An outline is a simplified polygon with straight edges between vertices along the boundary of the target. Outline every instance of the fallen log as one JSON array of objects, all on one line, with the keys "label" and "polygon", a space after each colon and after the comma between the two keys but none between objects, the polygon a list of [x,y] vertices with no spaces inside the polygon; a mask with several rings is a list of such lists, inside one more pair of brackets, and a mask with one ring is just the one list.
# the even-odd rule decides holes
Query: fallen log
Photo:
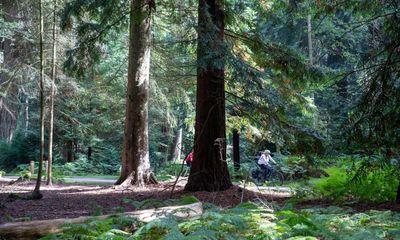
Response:
[{"label": "fallen log", "polygon": [[91,216],[83,217],[46,220],[23,222],[18,222],[8,223],[0,225],[0,239],[10,239],[27,240],[36,239],[54,233],[58,233],[63,230],[61,226],[65,224],[69,224],[82,223],[90,219],[99,219],[97,220],[105,219],[111,216],[124,216],[137,218],[139,221],[148,222],[171,214],[177,217],[185,219],[194,219],[201,216],[203,212],[202,202],[185,205],[164,207],[155,209],[148,209],[122,213],[97,216]]}]

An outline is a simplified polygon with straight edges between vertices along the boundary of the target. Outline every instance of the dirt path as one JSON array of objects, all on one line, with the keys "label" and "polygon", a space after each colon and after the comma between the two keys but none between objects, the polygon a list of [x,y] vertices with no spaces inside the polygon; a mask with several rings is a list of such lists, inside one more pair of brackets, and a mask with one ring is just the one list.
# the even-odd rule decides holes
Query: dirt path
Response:
[{"label": "dirt path", "polygon": [[[21,196],[28,196],[34,188],[34,182],[21,183],[9,186],[6,182],[0,183],[0,223],[25,220],[35,220],[61,218],[69,218],[81,216],[88,216],[101,211],[102,214],[112,213],[116,211],[131,211],[136,209],[130,204],[126,203],[125,199],[129,199],[137,201],[142,201],[148,199],[156,199],[162,201],[169,199],[172,182],[163,182],[157,185],[153,185],[144,189],[136,188],[121,190],[115,189],[111,186],[81,185],[73,183],[56,184],[50,187],[43,185],[42,190],[44,197],[40,200],[32,201],[10,198],[11,193]],[[184,192],[183,188],[186,182],[183,180],[178,183],[173,198],[179,198],[185,195],[193,195],[203,202],[211,203],[221,207],[230,207],[238,204],[242,201],[262,201],[269,204],[274,201],[282,201],[291,195],[288,193],[280,192],[276,193],[247,190],[243,193],[243,190],[236,186],[225,191],[213,193],[207,192]]]}]

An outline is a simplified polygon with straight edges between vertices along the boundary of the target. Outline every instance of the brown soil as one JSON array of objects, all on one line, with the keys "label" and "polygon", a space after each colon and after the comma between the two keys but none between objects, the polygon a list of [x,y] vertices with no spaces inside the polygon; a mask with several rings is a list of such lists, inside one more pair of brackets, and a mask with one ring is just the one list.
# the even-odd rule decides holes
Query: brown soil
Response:
[{"label": "brown soil", "polygon": [[[123,199],[129,199],[137,201],[142,201],[148,199],[155,199],[163,201],[169,199],[173,182],[163,182],[157,185],[151,185],[146,188],[131,188],[122,190],[118,190],[111,186],[84,185],[76,184],[56,184],[50,187],[43,185],[41,191],[44,197],[40,200],[23,200],[12,196],[26,197],[30,195],[34,187],[34,182],[26,182],[10,185],[6,182],[0,182],[0,223],[15,221],[38,220],[61,218],[70,218],[82,216],[89,216],[94,214],[100,210],[102,214],[107,214],[115,212],[117,207],[124,211],[131,211],[136,209],[132,205],[124,202]],[[242,201],[249,201],[262,202],[263,205],[278,207],[283,206],[286,200],[290,197],[290,193],[280,192],[275,192],[261,193],[253,188],[244,192],[240,187],[234,186],[226,191],[218,192],[187,192],[182,189],[186,182],[184,178],[177,185],[174,193],[172,197],[176,199],[186,195],[193,195],[203,202],[207,202],[222,207],[230,207],[235,206]],[[354,204],[340,205],[345,208],[348,207],[360,212],[370,210],[390,210],[400,212],[400,204],[386,203],[376,205],[355,203]],[[336,204],[325,200],[313,200],[300,202],[295,205],[296,209],[315,207],[328,207]]]},{"label": "brown soil", "polygon": [[[172,182],[164,182],[157,185],[151,185],[146,188],[133,188],[122,190],[118,190],[111,186],[82,185],[76,184],[57,184],[50,186],[43,185],[41,189],[44,198],[37,200],[26,200],[10,197],[10,194],[16,194],[21,197],[26,197],[30,195],[34,187],[34,182],[27,182],[10,185],[0,182],[0,223],[25,220],[39,220],[61,218],[69,218],[92,215],[100,209],[102,214],[107,214],[115,212],[115,207],[122,207],[124,211],[130,211],[135,210],[133,206],[124,202],[123,199],[129,199],[139,201],[150,199],[166,200],[170,198]],[[185,195],[193,195],[203,202],[211,203],[221,207],[230,207],[241,203],[243,190],[236,186],[221,192],[189,192],[183,191],[184,180],[178,183],[172,198],[179,198]],[[290,193],[260,193],[256,191],[248,191],[247,189],[243,195],[243,201],[263,201],[263,203],[270,203],[273,201],[282,201],[286,198],[290,197]]]}]

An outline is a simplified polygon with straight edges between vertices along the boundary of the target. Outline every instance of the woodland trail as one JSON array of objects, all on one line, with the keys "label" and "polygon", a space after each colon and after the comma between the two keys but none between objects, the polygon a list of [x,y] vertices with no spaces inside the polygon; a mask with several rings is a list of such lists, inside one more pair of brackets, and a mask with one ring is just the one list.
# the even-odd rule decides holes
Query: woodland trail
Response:
[{"label": "woodland trail", "polygon": [[[139,202],[146,201],[151,203],[146,205],[146,209],[154,207],[151,202],[158,204],[170,199],[173,181],[161,182],[157,185],[150,185],[145,188],[139,188],[135,187],[121,190],[115,189],[113,186],[101,184],[97,185],[93,184],[61,183],[50,186],[42,185],[42,192],[44,196],[41,200],[29,201],[21,199],[15,196],[25,197],[31,194],[34,187],[34,181],[17,183],[9,186],[9,182],[0,182],[0,223],[19,221],[42,220],[61,218],[71,218],[83,216],[89,216],[97,214],[109,214],[121,211],[131,211],[136,210],[133,201]],[[172,199],[178,199],[184,196],[193,196],[205,203],[209,203],[223,208],[236,206],[242,202],[250,201],[262,204],[271,208],[279,210],[292,195],[285,186],[277,189],[270,189],[273,187],[248,187],[244,190],[238,186],[234,186],[227,190],[219,192],[188,192],[183,190],[186,183],[186,178],[177,183]],[[348,206],[358,211],[364,211],[370,209],[400,211],[398,207],[394,208],[393,204],[369,205],[353,204]],[[325,207],[333,205],[335,203],[320,200],[318,201],[300,203],[296,204],[296,208],[301,208],[313,206],[318,206]]]},{"label": "woodland trail", "polygon": [[[79,177],[64,177],[63,180],[67,182],[73,182],[80,183],[78,182],[96,183],[107,183],[111,185],[115,183],[117,179],[96,178]],[[19,176],[5,176],[2,178],[6,181],[11,181],[15,180],[19,178]]]},{"label": "woodland trail", "polygon": [[[135,201],[154,200],[159,203],[170,199],[173,181],[159,183],[161,184],[147,186],[146,188],[131,188],[119,190],[110,185],[98,184],[100,185],[90,184],[64,183],[56,184],[49,186],[43,185],[41,191],[44,197],[40,200],[34,201],[29,201],[14,197],[17,195],[21,197],[25,197],[30,195],[34,187],[34,181],[8,185],[8,182],[0,182],[0,223],[15,221],[30,220],[43,220],[61,218],[69,218],[94,215],[99,212],[103,214],[109,214],[118,211],[132,211],[136,209],[130,202]],[[256,190],[248,189],[244,190],[238,186],[234,186],[227,190],[219,192],[187,192],[183,190],[186,183],[185,179],[177,183],[172,199],[178,199],[184,196],[193,196],[203,202],[207,202],[220,207],[232,207],[237,205],[242,202],[251,201],[257,202],[261,201],[270,204],[281,203],[286,199],[290,198],[292,194],[285,192],[261,192]],[[151,208],[151,204],[145,207]]]},{"label": "woodland trail", "polygon": [[[113,179],[97,177],[96,178],[92,177],[89,178],[85,177],[65,177],[62,179],[66,182],[71,183],[91,183],[95,184],[97,183],[107,185],[113,185],[116,181],[118,179]],[[255,186],[253,187],[246,187],[247,189],[252,191],[267,192],[276,192],[287,193],[291,193],[294,191],[288,187],[284,186]],[[2,178],[2,179],[6,181],[12,181],[18,179],[18,176],[6,176]]]}]

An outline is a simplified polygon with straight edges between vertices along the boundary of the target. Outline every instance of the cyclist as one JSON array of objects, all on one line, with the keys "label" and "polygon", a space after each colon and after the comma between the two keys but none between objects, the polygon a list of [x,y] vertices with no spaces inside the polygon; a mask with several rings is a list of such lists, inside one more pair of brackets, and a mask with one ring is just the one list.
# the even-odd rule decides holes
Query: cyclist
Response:
[{"label": "cyclist", "polygon": [[193,149],[189,154],[185,160],[187,167],[191,168],[193,160]]},{"label": "cyclist", "polygon": [[264,180],[268,179],[268,177],[272,175],[273,171],[273,167],[272,167],[271,163],[276,164],[276,163],[272,158],[270,154],[272,153],[268,150],[265,150],[261,155],[258,160],[257,163],[263,171]]}]

